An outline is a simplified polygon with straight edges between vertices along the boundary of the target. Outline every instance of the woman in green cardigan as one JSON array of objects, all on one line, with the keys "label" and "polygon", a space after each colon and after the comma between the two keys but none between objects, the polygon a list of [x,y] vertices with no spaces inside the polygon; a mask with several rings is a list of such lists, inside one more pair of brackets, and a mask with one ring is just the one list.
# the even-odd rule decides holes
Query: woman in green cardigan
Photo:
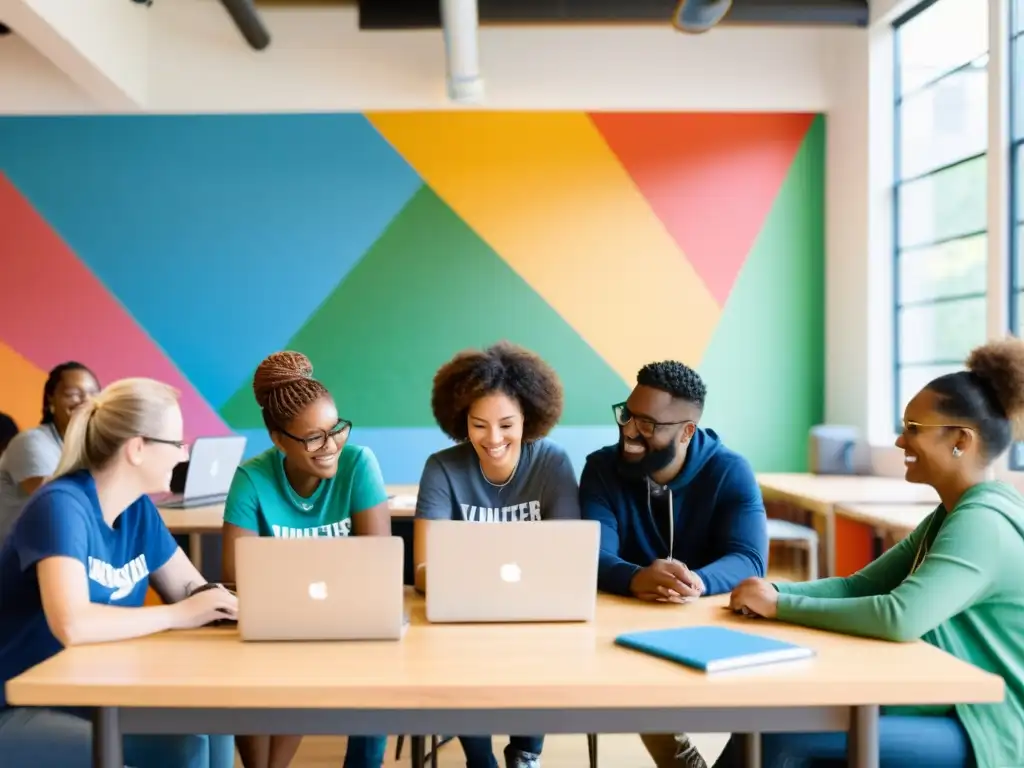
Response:
[{"label": "woman in green cardigan", "polygon": [[[774,585],[755,578],[741,583],[731,594],[732,610],[824,630],[901,642],[920,639],[1005,679],[1006,697],[1000,704],[884,708],[880,724],[880,768],[1001,768],[1024,765],[1024,499],[1010,484],[986,479],[988,467],[1016,440],[1024,438],[1024,341],[1009,339],[984,345],[970,353],[967,370],[935,378],[907,404],[897,446],[905,452],[906,481],[931,485],[942,503],[910,536],[855,575],[812,582]],[[763,734],[763,768],[824,768],[844,759],[846,733]],[[742,749],[734,737],[715,767],[741,765]]]}]

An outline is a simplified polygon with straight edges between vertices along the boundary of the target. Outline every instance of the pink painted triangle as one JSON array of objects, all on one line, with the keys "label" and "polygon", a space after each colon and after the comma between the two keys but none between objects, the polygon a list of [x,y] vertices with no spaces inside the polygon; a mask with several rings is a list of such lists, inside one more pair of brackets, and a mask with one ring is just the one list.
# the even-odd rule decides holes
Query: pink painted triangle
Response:
[{"label": "pink painted triangle", "polygon": [[719,304],[723,307],[815,115],[809,114],[767,113],[591,113],[591,119]]},{"label": "pink painted triangle", "polygon": [[44,371],[65,360],[75,360],[92,368],[103,385],[124,377],[148,376],[171,385],[180,391],[187,441],[197,436],[230,434],[230,429],[153,341],[3,174],[0,172],[0,263],[5,277],[0,282],[0,340]]}]

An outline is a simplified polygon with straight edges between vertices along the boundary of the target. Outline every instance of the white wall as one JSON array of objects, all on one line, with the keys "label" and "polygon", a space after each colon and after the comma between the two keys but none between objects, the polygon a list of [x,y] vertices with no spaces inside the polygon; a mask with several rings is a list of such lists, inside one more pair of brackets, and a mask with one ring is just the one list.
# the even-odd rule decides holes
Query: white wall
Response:
[{"label": "white wall", "polygon": [[[823,111],[830,106],[831,85],[823,61],[841,41],[863,34],[857,30],[800,28],[724,28],[706,36],[686,36],[665,25],[542,27],[483,27],[480,36],[480,56],[487,94],[483,107],[497,109],[738,110]],[[143,110],[154,112],[352,111],[455,108],[445,96],[443,43],[440,31],[358,32],[355,8],[270,9],[263,12],[273,40],[269,49],[257,53],[248,48],[218,3],[206,0],[175,0],[155,3],[149,10],[148,85]],[[104,110],[16,37],[0,38],[0,113],[72,113]]]}]

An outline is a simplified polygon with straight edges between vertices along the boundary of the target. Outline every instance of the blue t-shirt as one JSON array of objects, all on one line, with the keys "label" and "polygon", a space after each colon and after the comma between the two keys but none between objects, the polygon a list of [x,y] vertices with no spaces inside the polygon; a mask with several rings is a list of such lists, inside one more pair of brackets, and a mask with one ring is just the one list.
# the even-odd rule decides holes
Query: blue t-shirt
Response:
[{"label": "blue t-shirt", "polygon": [[119,516],[112,529],[103,519],[93,478],[87,471],[79,471],[45,484],[30,499],[0,550],[0,708],[6,705],[5,685],[7,681],[56,654],[63,647],[50,630],[43,610],[36,565],[41,560],[54,556],[72,557],[83,563],[86,569],[91,603],[137,608],[144,604],[150,574],[159,570],[176,553],[177,545],[148,496],[141,496]]}]

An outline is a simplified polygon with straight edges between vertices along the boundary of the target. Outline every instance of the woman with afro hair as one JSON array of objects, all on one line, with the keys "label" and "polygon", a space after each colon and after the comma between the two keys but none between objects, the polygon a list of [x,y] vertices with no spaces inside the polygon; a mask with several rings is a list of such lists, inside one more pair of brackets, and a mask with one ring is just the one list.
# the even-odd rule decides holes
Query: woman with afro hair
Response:
[{"label": "woman with afro hair", "polygon": [[[933,487],[941,503],[908,537],[853,576],[802,583],[774,584],[752,578],[735,587],[730,606],[738,612],[834,632],[901,642],[921,640],[1004,679],[1006,696],[999,704],[884,708],[879,724],[880,768],[962,768],[1024,765],[1024,580],[1024,498],[1012,485],[990,478],[991,465],[1017,440],[1024,439],[1024,342],[1014,338],[989,343],[971,352],[964,370],[935,378],[907,404],[896,446],[904,452],[906,481]],[[764,767],[832,765],[845,759],[846,733],[763,734],[762,757]],[[715,766],[729,768],[743,764],[743,749],[734,738]]]},{"label": "woman with afro hair", "polygon": [[[414,555],[416,588],[424,592],[426,581],[426,542],[430,520],[458,520],[495,523],[527,523],[547,520],[580,518],[577,478],[567,453],[546,437],[562,415],[563,389],[556,372],[535,354],[505,341],[483,350],[460,351],[436,373],[433,384],[432,407],[437,424],[456,444],[429,457],[420,480],[414,526]],[[543,736],[512,736],[503,754],[507,768],[537,768],[543,744]],[[497,768],[490,737],[460,737],[469,768]]]}]

